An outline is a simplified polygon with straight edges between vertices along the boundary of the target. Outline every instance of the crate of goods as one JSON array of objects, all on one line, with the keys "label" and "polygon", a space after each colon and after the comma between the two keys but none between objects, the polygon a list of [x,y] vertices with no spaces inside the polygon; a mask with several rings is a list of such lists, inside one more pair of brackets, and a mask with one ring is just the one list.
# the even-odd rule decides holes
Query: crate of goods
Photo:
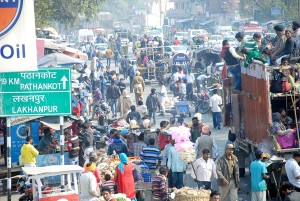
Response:
[{"label": "crate of goods", "polygon": [[152,182],[152,174],[147,165],[142,161],[134,161],[134,164],[138,165],[140,167],[141,171],[141,175],[143,179],[144,182]]},{"label": "crate of goods", "polygon": [[152,173],[150,172],[144,172],[140,174],[142,175],[144,182],[148,183],[146,182],[152,182]]},{"label": "crate of goods", "polygon": [[189,113],[189,102],[187,101],[180,101],[176,103],[175,104],[175,105],[177,113]]},{"label": "crate of goods", "polygon": [[210,190],[198,189],[200,190],[187,187],[184,187],[180,189],[177,189],[174,191],[175,195],[174,201],[183,201],[181,200],[188,201],[206,201],[210,200],[210,195],[211,191]]}]

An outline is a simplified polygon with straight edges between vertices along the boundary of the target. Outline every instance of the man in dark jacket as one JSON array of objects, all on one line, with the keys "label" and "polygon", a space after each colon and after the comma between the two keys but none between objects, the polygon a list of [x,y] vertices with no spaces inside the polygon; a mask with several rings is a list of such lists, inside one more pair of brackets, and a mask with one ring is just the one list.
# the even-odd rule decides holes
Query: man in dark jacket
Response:
[{"label": "man in dark jacket", "polygon": [[286,42],[285,47],[285,51],[284,55],[288,55],[293,54],[297,47],[297,44],[295,39],[292,34],[292,31],[287,29],[286,31],[285,29],[285,35],[287,39]]},{"label": "man in dark jacket", "polygon": [[124,78],[121,78],[119,84],[118,85],[120,89],[121,95],[123,91],[124,90],[126,89],[126,86],[124,82],[125,81]]},{"label": "man in dark jacket", "polygon": [[119,155],[121,153],[125,153],[128,157],[128,150],[126,146],[120,139],[120,134],[118,133],[116,134],[115,134],[114,138],[113,143],[109,145],[108,150],[107,156],[108,155],[113,155],[115,151],[115,154]]},{"label": "man in dark jacket", "polygon": [[240,65],[239,60],[244,60],[244,58],[237,54],[234,48],[229,46],[229,42],[227,40],[223,40],[222,46],[222,50],[221,55],[222,57],[225,61],[227,68],[230,72],[232,75],[235,82],[235,86],[234,89],[240,91],[241,89],[241,69]]},{"label": "man in dark jacket", "polygon": [[240,182],[238,161],[237,157],[233,154],[234,148],[233,144],[227,144],[226,148],[226,152],[222,157],[217,160],[216,165],[218,179],[217,180],[220,190],[221,196],[221,200],[227,200],[230,196],[230,200],[238,200],[238,190]]},{"label": "man in dark jacket", "polygon": [[130,123],[131,120],[137,120],[135,121],[140,122],[141,118],[141,117],[140,113],[136,111],[136,107],[133,105],[131,105],[130,108],[131,111],[127,114],[126,121],[128,123]]},{"label": "man in dark jacket", "polygon": [[160,102],[156,93],[156,89],[154,88],[151,89],[151,94],[147,97],[146,104],[148,111],[149,117],[150,119],[153,118],[153,122],[155,126],[156,123],[156,114],[159,108],[160,109],[161,107]]},{"label": "man in dark jacket", "polygon": [[121,95],[120,89],[116,84],[115,86],[115,82],[112,78],[111,83],[111,85],[107,88],[106,97],[109,101],[111,108],[111,110],[113,114],[113,118],[117,116],[117,111],[118,99],[119,99]]}]

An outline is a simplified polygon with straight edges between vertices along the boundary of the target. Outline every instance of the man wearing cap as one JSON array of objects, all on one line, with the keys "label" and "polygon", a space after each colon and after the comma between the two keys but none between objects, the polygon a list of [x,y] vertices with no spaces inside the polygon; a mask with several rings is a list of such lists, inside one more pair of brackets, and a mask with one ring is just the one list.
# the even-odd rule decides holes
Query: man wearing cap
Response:
[{"label": "man wearing cap", "polygon": [[259,150],[258,149],[255,153],[256,160],[252,162],[250,166],[251,180],[251,201],[266,201],[266,193],[267,187],[265,179],[268,179],[266,164],[260,161],[263,159],[263,152]]},{"label": "man wearing cap", "polygon": [[202,128],[202,132],[200,136],[200,137],[197,138],[194,148],[197,156],[197,159],[201,157],[203,157],[203,153],[202,153],[204,149],[207,149],[211,152],[209,152],[212,156],[214,159],[218,157],[219,156],[218,149],[216,142],[210,134],[210,130],[208,125],[204,125]]},{"label": "man wearing cap", "polygon": [[151,89],[151,94],[147,97],[146,104],[148,111],[149,117],[150,119],[153,118],[153,123],[156,124],[156,114],[159,108],[160,110],[161,108],[160,102],[156,93],[156,89],[154,88]]},{"label": "man wearing cap", "polygon": [[285,166],[286,172],[289,182],[293,185],[295,190],[299,192],[300,192],[300,167],[298,163],[300,163],[300,152],[298,151],[293,154],[293,158],[291,158],[286,162]]},{"label": "man wearing cap", "polygon": [[135,72],[135,77],[133,79],[131,84],[132,84],[131,88],[134,90],[135,96],[136,105],[137,105],[139,100],[143,100],[143,93],[145,89],[145,85],[144,80],[142,76],[140,76],[140,72],[138,71]]},{"label": "man wearing cap", "polygon": [[284,55],[286,39],[286,37],[284,33],[284,27],[281,25],[277,25],[273,27],[277,35],[273,54],[272,53],[271,59],[274,61]]},{"label": "man wearing cap", "polygon": [[220,190],[221,196],[221,200],[223,201],[227,201],[229,197],[231,199],[230,200],[234,201],[238,200],[238,190],[240,182],[239,173],[238,159],[237,158],[233,153],[234,152],[234,148],[233,144],[227,144],[226,148],[226,152],[223,156],[218,159],[216,163],[217,169],[217,174],[218,178],[217,180]]}]

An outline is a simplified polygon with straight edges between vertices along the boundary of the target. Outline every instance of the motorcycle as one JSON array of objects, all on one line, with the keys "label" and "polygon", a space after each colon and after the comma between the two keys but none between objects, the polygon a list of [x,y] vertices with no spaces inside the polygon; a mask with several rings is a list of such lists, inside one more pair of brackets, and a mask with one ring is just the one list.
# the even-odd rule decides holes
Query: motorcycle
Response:
[{"label": "motorcycle", "polygon": [[94,108],[95,112],[96,116],[97,114],[98,120],[98,125],[103,126],[105,125],[107,121],[107,117],[110,112],[109,109],[108,104],[103,100],[99,100],[101,101],[98,101]]},{"label": "motorcycle", "polygon": [[31,183],[27,183],[26,180],[26,178],[20,178],[17,183],[17,191],[21,194],[25,194],[23,195],[19,198],[19,201],[32,201],[33,199],[33,192]]},{"label": "motorcycle", "polygon": [[208,112],[210,108],[210,95],[209,91],[205,90],[203,90],[197,95],[196,112],[197,114],[198,112],[204,114]]},{"label": "motorcycle", "polygon": [[[20,194],[24,194],[17,200],[22,201],[33,201],[33,188],[31,183],[29,183],[25,177],[23,177],[19,179],[17,183],[17,190]],[[53,189],[51,187],[47,186],[43,186],[42,189],[42,194],[51,194]],[[36,186],[35,186],[36,188],[38,187]]]}]

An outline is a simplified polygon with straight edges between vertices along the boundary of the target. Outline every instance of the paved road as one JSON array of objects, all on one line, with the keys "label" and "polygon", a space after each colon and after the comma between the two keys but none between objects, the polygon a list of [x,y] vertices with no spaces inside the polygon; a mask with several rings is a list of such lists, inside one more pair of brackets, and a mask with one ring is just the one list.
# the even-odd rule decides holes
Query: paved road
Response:
[{"label": "paved road", "polygon": [[[212,116],[211,114],[203,114],[202,123],[205,124],[209,125],[211,129],[212,135],[215,139],[218,145],[220,156],[225,150],[225,145],[227,141],[228,128],[223,127],[219,130],[215,129],[213,129]],[[240,200],[249,201],[251,200],[250,193],[250,180],[248,172],[245,177],[241,179],[241,188],[239,192],[239,196]],[[185,179],[185,185],[191,187],[196,188],[197,186],[196,184],[190,176],[191,169],[192,168],[188,169],[184,179]],[[150,85],[146,85],[146,88],[144,94],[144,99],[147,99],[146,98],[150,93],[151,88],[155,88],[159,89],[159,86],[157,82],[153,81],[152,80]],[[160,121],[165,120],[169,120],[172,116],[173,115],[167,113],[164,117],[161,116],[157,116],[156,128],[157,127],[158,129]],[[190,108],[191,114],[192,112],[192,117],[189,117],[185,118],[185,122],[190,122],[195,112],[193,108]],[[218,192],[218,187],[215,181],[213,183],[213,190],[217,190]],[[131,97],[134,102],[134,97],[134,93],[131,93]],[[127,87],[129,87],[129,80],[126,80]],[[173,96],[170,92],[168,95],[172,97]]]},{"label": "paved road", "polygon": [[[221,128],[220,130],[214,129],[210,130],[212,131],[212,135],[215,139],[218,145],[219,149],[219,154],[224,153],[225,144],[227,140],[228,129],[226,128]],[[245,177],[241,179],[241,187],[239,193],[239,197],[240,201],[249,201],[251,200],[250,195],[250,181],[248,172],[247,172]],[[186,174],[184,180],[185,185],[190,187],[197,188],[196,184],[193,180],[190,175],[191,169],[188,169]],[[151,88],[155,88],[159,89],[158,84],[158,83],[154,81],[150,81],[151,84],[146,86],[146,88],[144,93],[144,97],[146,100],[146,98],[150,93]],[[212,121],[212,115],[210,114],[203,114],[203,116],[202,123],[210,126],[210,128],[213,128]],[[167,114],[163,117],[159,116],[157,118],[157,122],[156,127],[159,127],[159,122],[163,120],[169,120],[172,116],[171,114]],[[213,190],[218,190],[218,187],[215,181],[213,183]],[[15,194],[12,198],[13,201],[17,200],[20,195]],[[1,196],[0,194],[0,201],[5,200],[6,200],[6,196]],[[190,122],[192,118],[188,117],[186,119],[185,117],[185,122]],[[129,80],[130,79],[126,80],[127,88],[128,90],[129,86]],[[134,93],[131,93],[131,97],[133,101],[135,100],[134,95]],[[189,108],[191,109],[192,117],[195,113],[193,108]],[[115,68],[113,64],[112,69],[118,70],[118,68]],[[168,95],[172,96],[172,93]],[[147,197],[147,201],[149,197]],[[106,62],[105,60],[104,63]]]}]

